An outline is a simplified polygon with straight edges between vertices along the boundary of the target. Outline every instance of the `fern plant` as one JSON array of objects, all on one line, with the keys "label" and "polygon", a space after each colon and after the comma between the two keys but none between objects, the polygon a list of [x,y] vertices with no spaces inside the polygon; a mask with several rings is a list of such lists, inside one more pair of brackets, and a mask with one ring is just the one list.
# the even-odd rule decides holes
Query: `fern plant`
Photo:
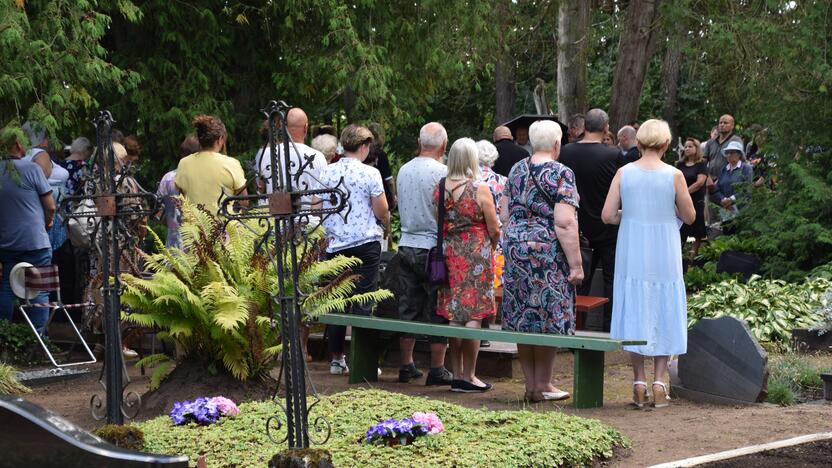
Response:
[{"label": "fern plant", "polygon": [[[180,229],[184,250],[166,248],[161,239],[148,229],[159,253],[145,255],[147,268],[154,273],[149,279],[126,274],[120,276],[124,286],[121,302],[133,310],[125,319],[138,325],[160,329],[159,338],[177,341],[186,359],[202,359],[211,364],[220,362],[229,373],[240,380],[263,376],[272,368],[281,349],[278,304],[273,305],[274,321],[270,316],[269,303],[278,292],[278,283],[273,261],[283,261],[285,271],[291,271],[288,257],[274,260],[274,251],[263,247],[271,243],[261,243],[265,228],[254,221],[233,222],[224,227],[217,218],[183,200],[183,223]],[[287,277],[284,295],[290,295],[295,287],[306,296],[300,308],[307,317],[343,310],[348,304],[379,301],[392,296],[389,291],[383,290],[351,296],[356,278],[349,271],[360,264],[360,260],[341,256],[328,260],[320,260],[323,238],[322,231],[316,230],[298,245],[300,271],[297,286]],[[151,381],[152,388],[158,385],[173,363],[165,355],[151,355],[140,361],[138,365],[156,365]]]}]

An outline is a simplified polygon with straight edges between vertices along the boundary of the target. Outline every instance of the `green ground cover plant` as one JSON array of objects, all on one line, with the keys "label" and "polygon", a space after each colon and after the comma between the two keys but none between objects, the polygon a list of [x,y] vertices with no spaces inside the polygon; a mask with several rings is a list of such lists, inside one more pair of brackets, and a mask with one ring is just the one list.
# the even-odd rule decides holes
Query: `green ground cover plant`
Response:
[{"label": "green ground cover plant", "polygon": [[688,326],[693,326],[699,319],[729,316],[744,320],[760,342],[782,346],[790,341],[792,328],[810,328],[821,321],[821,316],[818,311],[827,299],[827,292],[832,286],[832,282],[824,279],[813,279],[798,283],[790,283],[780,280],[766,280],[754,275],[746,284],[736,280],[725,281],[708,287],[690,297],[688,301]]},{"label": "green ground cover plant", "polygon": [[[615,429],[595,420],[566,415],[556,411],[536,413],[525,411],[493,411],[485,409],[473,409],[422,397],[413,397],[387,391],[358,389],[325,396],[310,416],[310,423],[318,416],[325,416],[332,423],[332,434],[329,442],[320,447],[331,452],[335,466],[387,467],[398,466],[432,467],[437,466],[473,467],[496,466],[576,466],[591,465],[594,460],[612,457],[614,449],[629,446],[630,442]],[[138,424],[145,434],[145,452],[187,455],[194,466],[198,455],[204,453],[210,466],[264,466],[283,446],[270,442],[265,433],[265,420],[281,410],[274,402],[247,402],[239,405],[241,412],[236,418],[226,418],[210,426],[173,426],[167,415]],[[415,411],[435,412],[445,424],[445,433],[417,439],[412,445],[391,447],[360,442],[369,428],[383,419],[407,417]]]},{"label": "green ground cover plant", "polygon": [[820,374],[832,370],[813,365],[805,356],[792,353],[776,356],[771,361],[769,372],[768,395],[766,401],[783,406],[788,406],[805,401],[818,398],[823,386]]}]

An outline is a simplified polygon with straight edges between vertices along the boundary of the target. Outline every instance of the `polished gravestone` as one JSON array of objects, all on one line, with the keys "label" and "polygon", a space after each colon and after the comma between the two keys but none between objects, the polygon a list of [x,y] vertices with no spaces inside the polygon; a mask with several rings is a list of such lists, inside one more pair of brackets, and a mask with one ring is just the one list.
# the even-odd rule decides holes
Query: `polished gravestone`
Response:
[{"label": "polished gravestone", "polygon": [[678,395],[689,399],[728,403],[750,403],[761,402],[766,398],[768,374],[767,354],[758,343],[745,322],[732,317],[723,317],[716,319],[701,319],[688,333],[688,342],[687,353],[679,357],[678,374],[680,383],[675,390]]},{"label": "polished gravestone", "polygon": [[166,467],[187,468],[189,459],[184,456],[170,456],[149,454],[122,449],[106,442],[52,412],[18,397],[0,396],[0,467],[59,467],[63,468],[82,467],[111,468]]}]

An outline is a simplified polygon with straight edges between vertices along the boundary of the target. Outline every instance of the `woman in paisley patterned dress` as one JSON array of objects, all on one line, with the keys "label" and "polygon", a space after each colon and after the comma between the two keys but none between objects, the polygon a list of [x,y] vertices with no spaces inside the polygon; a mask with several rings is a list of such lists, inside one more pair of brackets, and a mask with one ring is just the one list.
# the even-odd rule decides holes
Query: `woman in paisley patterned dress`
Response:
[{"label": "woman in paisley patterned dress", "polygon": [[[480,180],[477,145],[470,138],[462,138],[454,142],[449,152],[447,178],[441,181],[434,194],[434,201],[438,204],[440,190],[445,190],[444,199],[445,216],[443,249],[448,267],[449,281],[447,286],[439,290],[437,314],[449,320],[451,325],[480,328],[482,320],[495,315],[493,250],[499,239],[500,229],[493,197],[490,188]],[[449,339],[453,379],[450,391],[468,393],[489,391],[492,386],[479,380],[475,375],[477,357],[480,345],[479,340]]]},{"label": "woman in paisley patterned dress", "polygon": [[[581,260],[576,213],[578,198],[573,171],[557,161],[562,133],[559,125],[552,121],[536,121],[529,130],[533,153],[531,157],[516,164],[510,172],[503,199],[502,214],[504,219],[503,250],[505,257],[502,311],[503,329],[512,331],[569,335],[574,334],[575,286],[583,280],[584,274]],[[555,388],[551,382],[556,348],[518,344],[518,353],[526,380],[525,400],[529,401],[558,400],[569,398],[569,393]]]}]

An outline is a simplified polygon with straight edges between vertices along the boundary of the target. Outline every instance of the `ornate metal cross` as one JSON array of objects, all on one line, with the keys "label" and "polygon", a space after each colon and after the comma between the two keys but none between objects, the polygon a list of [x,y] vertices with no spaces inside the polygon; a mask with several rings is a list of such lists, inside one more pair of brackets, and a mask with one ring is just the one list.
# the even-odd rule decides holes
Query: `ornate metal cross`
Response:
[{"label": "ornate metal cross", "polygon": [[95,255],[97,259],[97,273],[94,278],[90,274],[90,281],[100,278],[102,286],[105,344],[105,359],[99,380],[106,394],[106,401],[102,402],[100,395],[94,394],[89,402],[94,419],[103,419],[101,412],[102,406],[106,405],[106,420],[112,424],[123,424],[124,417],[132,418],[138,413],[141,403],[139,395],[132,391],[124,393],[129,382],[123,385],[123,376],[127,374],[122,355],[120,297],[122,286],[120,280],[122,255],[137,248],[139,240],[135,228],[147,217],[155,214],[160,204],[156,195],[142,190],[138,183],[130,183],[128,165],[117,160],[112,144],[113,117],[109,111],[104,110],[99,112],[93,123],[96,129],[97,146],[93,157],[87,161],[80,181],[81,193],[66,197],[61,203],[61,212],[66,220],[75,219],[88,232],[91,239],[91,256]]},{"label": "ornate metal cross", "polygon": [[[323,418],[316,418],[312,426],[313,432],[310,438],[309,412],[319,400],[313,386],[312,391],[315,402],[307,407],[306,378],[307,374],[300,334],[302,318],[301,306],[305,296],[298,286],[299,270],[298,258],[303,258],[305,252],[297,252],[301,244],[305,250],[310,220],[319,218],[321,223],[329,216],[336,214],[346,218],[349,212],[349,194],[341,180],[335,187],[309,186],[309,170],[314,168],[314,155],[302,155],[287,131],[286,116],[290,108],[284,101],[272,101],[262,111],[268,120],[270,158],[267,165],[273,193],[267,194],[224,197],[220,207],[220,214],[229,220],[258,219],[269,225],[260,247],[273,241],[275,255],[271,259],[277,275],[279,293],[271,298],[277,309],[281,331],[282,353],[280,378],[285,381],[285,406],[281,405],[285,417],[287,434],[280,442],[287,441],[290,448],[308,448],[310,442],[322,444],[328,440],[331,425]],[[271,433],[282,428],[281,414],[267,419],[266,430],[272,441],[279,442]],[[311,205],[312,196],[328,201],[329,208]],[[248,209],[237,211],[232,207],[242,200],[251,204]],[[290,281],[292,286],[288,294],[285,289]],[[266,250],[271,257],[271,248]],[[280,404],[275,391],[275,400]]]}]

